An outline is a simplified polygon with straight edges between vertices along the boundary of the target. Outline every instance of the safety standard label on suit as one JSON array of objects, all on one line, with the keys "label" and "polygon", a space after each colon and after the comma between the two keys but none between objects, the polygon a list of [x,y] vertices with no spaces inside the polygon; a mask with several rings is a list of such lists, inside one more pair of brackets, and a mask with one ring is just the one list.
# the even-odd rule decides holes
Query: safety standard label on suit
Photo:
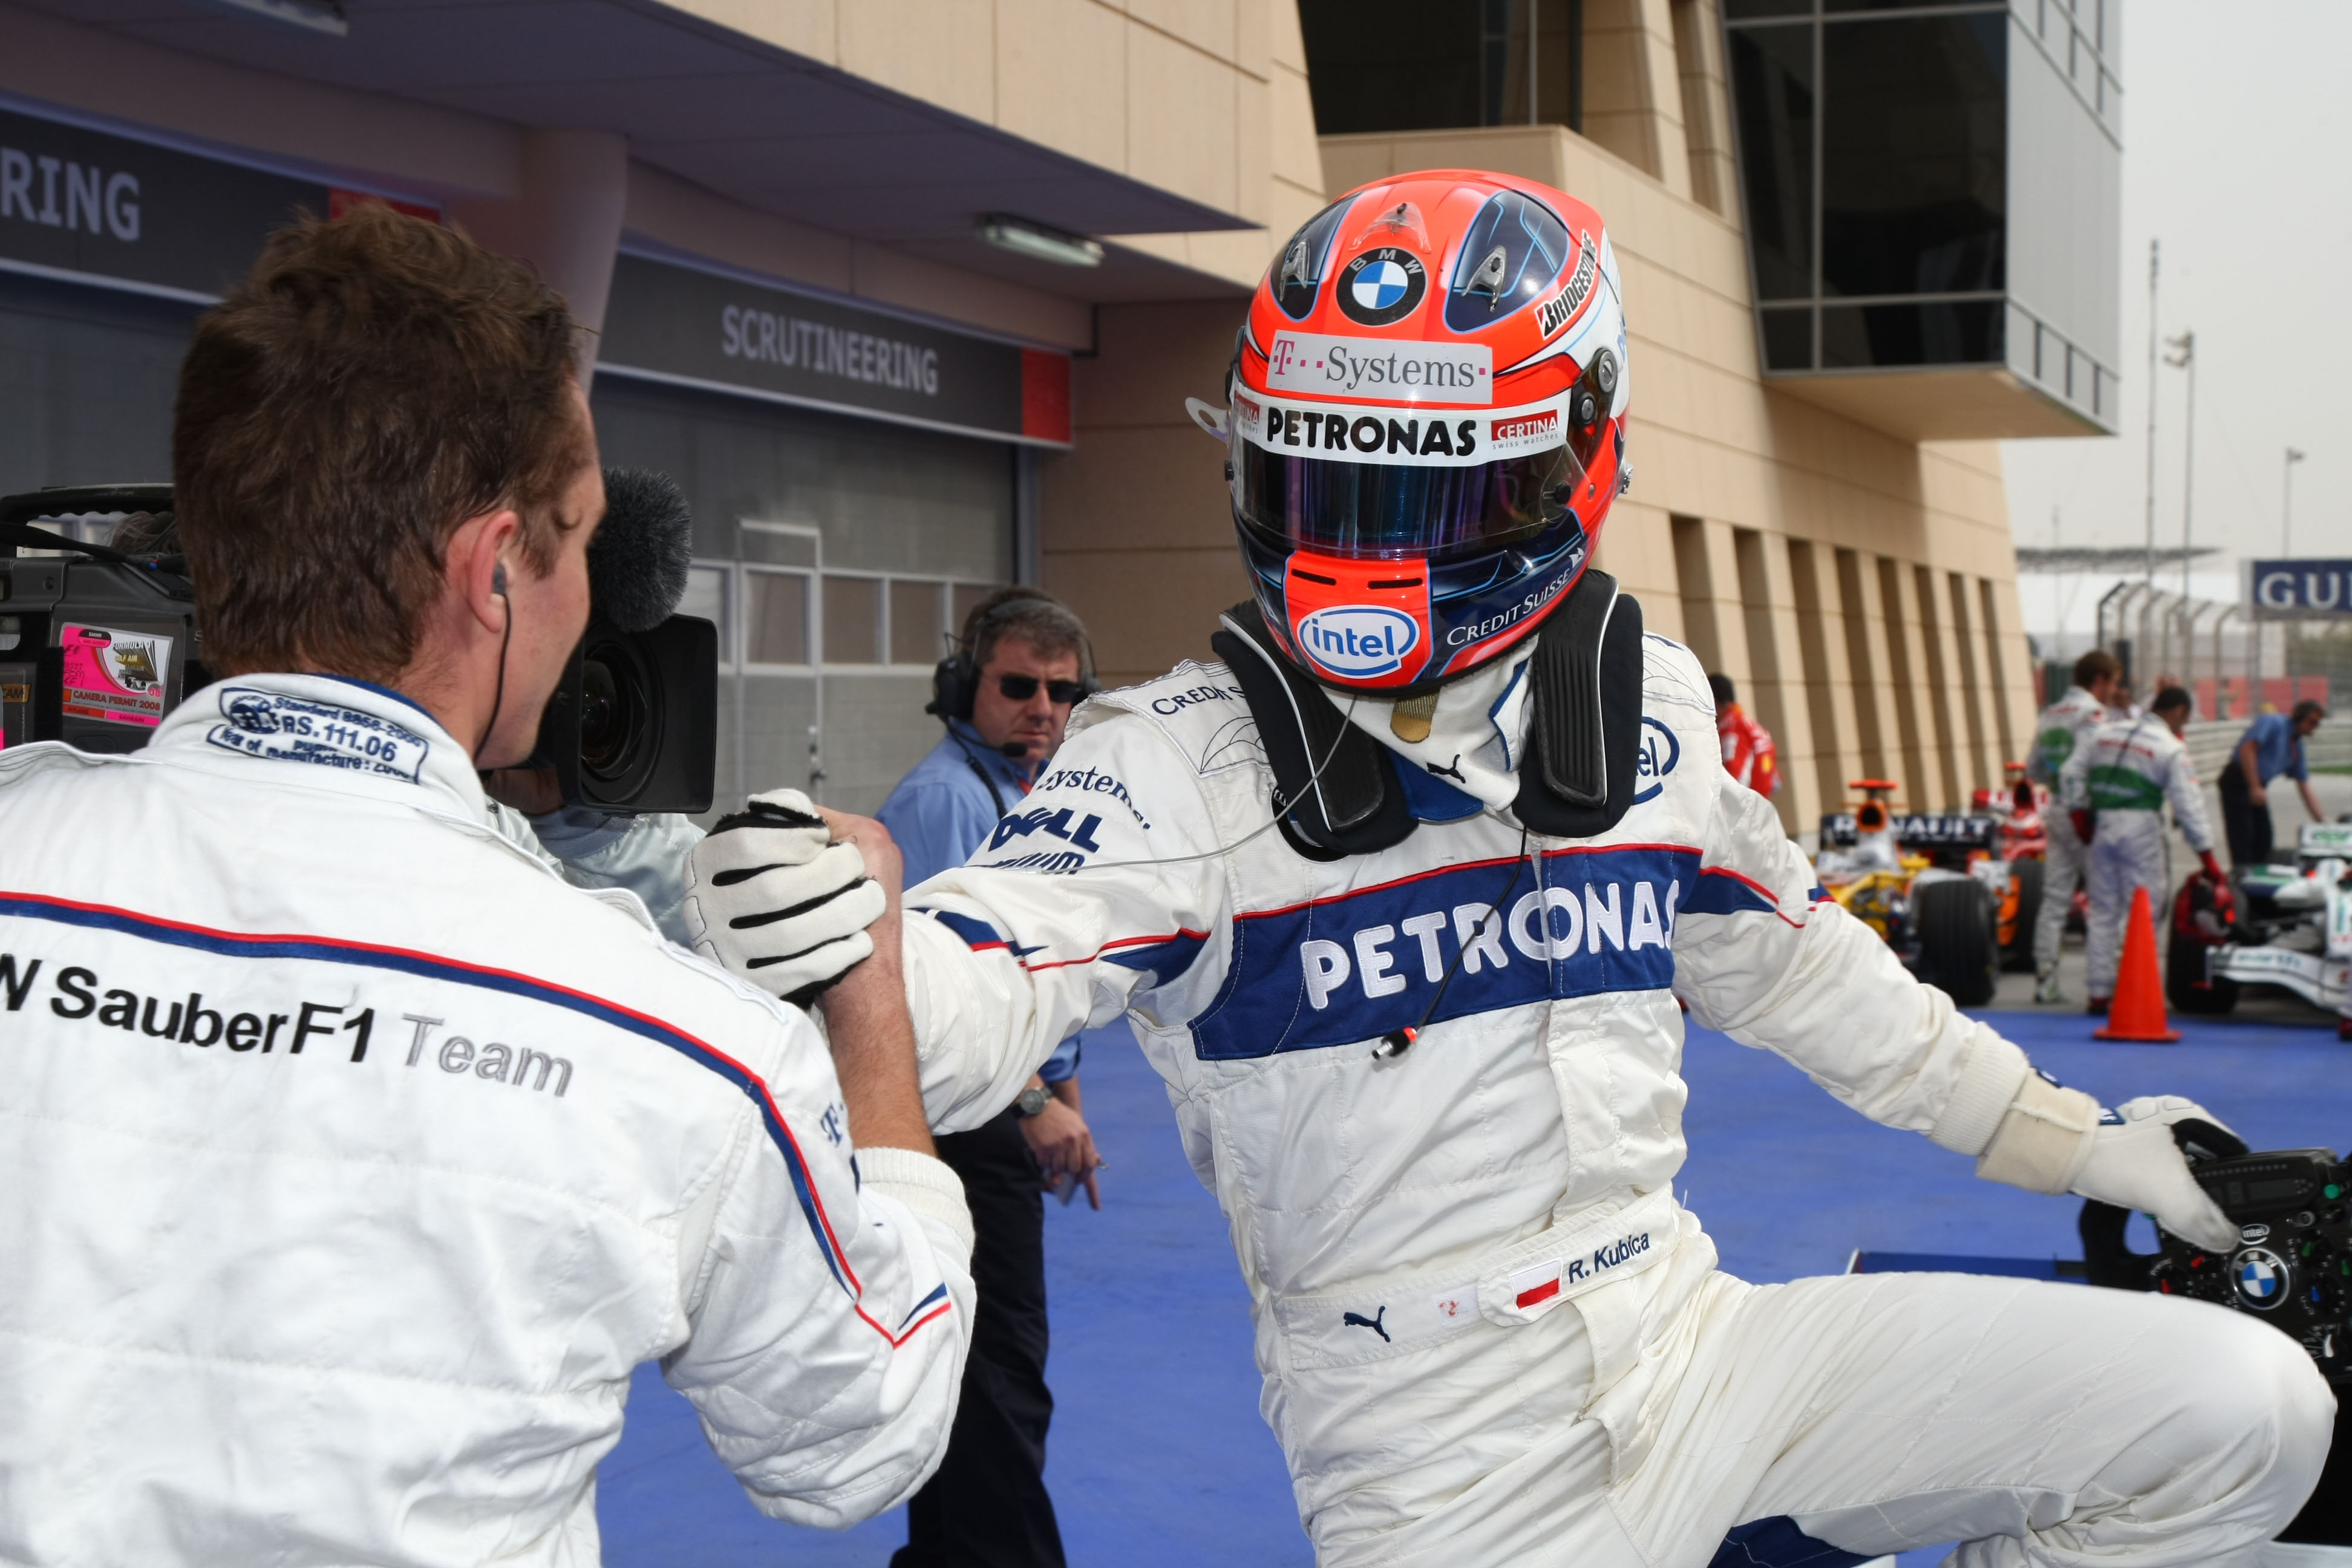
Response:
[{"label": "safety standard label on suit", "polygon": [[205,735],[209,743],[244,755],[310,763],[416,781],[430,744],[424,737],[371,714],[281,693],[226,686],[219,690],[217,700],[225,722],[214,726]]}]

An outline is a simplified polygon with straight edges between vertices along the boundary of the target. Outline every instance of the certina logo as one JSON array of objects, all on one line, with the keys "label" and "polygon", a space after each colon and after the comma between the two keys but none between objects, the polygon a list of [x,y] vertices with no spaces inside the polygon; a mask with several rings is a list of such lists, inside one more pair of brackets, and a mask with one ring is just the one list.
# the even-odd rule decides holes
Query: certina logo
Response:
[{"label": "certina logo", "polygon": [[1373,677],[1396,671],[1420,641],[1420,628],[1412,616],[1390,608],[1369,605],[1348,605],[1320,609],[1308,614],[1297,626],[1298,645],[1317,665],[1337,675],[1354,678]]},{"label": "certina logo", "polygon": [[1369,326],[1386,326],[1409,315],[1422,301],[1425,289],[1425,269],[1420,259],[1408,251],[1390,246],[1373,248],[1349,262],[1339,276],[1336,294],[1342,311],[1353,320]]},{"label": "certina logo", "polygon": [[1559,428],[1559,417],[1557,410],[1548,410],[1536,414],[1491,421],[1490,441],[1497,447],[1538,440],[1549,437],[1556,438]]},{"label": "certina logo", "polygon": [[1590,294],[1597,277],[1598,251],[1589,233],[1580,235],[1581,253],[1578,266],[1570,279],[1559,293],[1544,302],[1538,308],[1538,325],[1543,338],[1548,341],[1576,316]]},{"label": "certina logo", "polygon": [[1396,400],[1483,405],[1492,402],[1492,354],[1485,345],[1435,343],[1332,336],[1286,331],[1277,334],[1266,350],[1268,391],[1330,395],[1353,395]]}]

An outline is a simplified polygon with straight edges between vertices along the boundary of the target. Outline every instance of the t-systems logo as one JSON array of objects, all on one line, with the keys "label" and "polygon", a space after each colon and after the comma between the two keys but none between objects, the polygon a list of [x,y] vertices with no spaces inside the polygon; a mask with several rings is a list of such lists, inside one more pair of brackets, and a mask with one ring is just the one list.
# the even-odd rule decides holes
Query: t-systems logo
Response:
[{"label": "t-systems logo", "polygon": [[1556,408],[1490,421],[1490,445],[1498,450],[1527,447],[1557,445],[1559,440],[1559,416]]},{"label": "t-systems logo", "polygon": [[1267,348],[1267,391],[1354,397],[1378,401],[1482,405],[1492,403],[1492,352],[1484,345],[1346,337],[1285,331],[1276,334]]},{"label": "t-systems logo", "polygon": [[1370,679],[1396,671],[1420,641],[1420,627],[1412,616],[1393,609],[1369,605],[1326,607],[1310,613],[1297,624],[1297,636],[1300,647],[1315,664],[1335,675],[1353,679]]}]

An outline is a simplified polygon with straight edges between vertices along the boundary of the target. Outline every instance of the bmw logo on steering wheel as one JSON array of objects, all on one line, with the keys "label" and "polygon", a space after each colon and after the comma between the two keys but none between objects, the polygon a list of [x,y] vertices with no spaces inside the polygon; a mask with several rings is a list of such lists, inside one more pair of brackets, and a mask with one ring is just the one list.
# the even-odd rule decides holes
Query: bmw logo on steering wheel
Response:
[{"label": "bmw logo on steering wheel", "polygon": [[2233,1284],[2242,1301],[2253,1310],[2267,1310],[2278,1305],[2285,1297],[2290,1269],[2284,1260],[2267,1247],[2254,1247],[2241,1250],[2232,1265]]}]

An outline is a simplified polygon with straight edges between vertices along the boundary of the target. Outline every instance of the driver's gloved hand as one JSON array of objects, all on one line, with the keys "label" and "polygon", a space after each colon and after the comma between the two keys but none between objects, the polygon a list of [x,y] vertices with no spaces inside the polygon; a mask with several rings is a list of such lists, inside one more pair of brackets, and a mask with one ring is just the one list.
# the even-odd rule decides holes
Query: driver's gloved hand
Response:
[{"label": "driver's gloved hand", "polygon": [[2227,1126],[2193,1101],[2179,1097],[2142,1097],[2104,1111],[2092,1097],[2029,1071],[1977,1164],[1979,1176],[2052,1194],[2066,1192],[2151,1215],[2163,1228],[2209,1250],[2226,1250],[2235,1246],[2239,1231],[2199,1185],[2188,1166],[2188,1149],[2221,1158],[2245,1152],[2245,1144]]},{"label": "driver's gloved hand", "polygon": [[887,908],[884,889],[868,876],[857,847],[835,842],[806,795],[787,788],[751,796],[743,811],[723,817],[692,851],[690,884],[683,905],[695,950],[783,1000],[803,1007],[874,951],[868,928]]}]

